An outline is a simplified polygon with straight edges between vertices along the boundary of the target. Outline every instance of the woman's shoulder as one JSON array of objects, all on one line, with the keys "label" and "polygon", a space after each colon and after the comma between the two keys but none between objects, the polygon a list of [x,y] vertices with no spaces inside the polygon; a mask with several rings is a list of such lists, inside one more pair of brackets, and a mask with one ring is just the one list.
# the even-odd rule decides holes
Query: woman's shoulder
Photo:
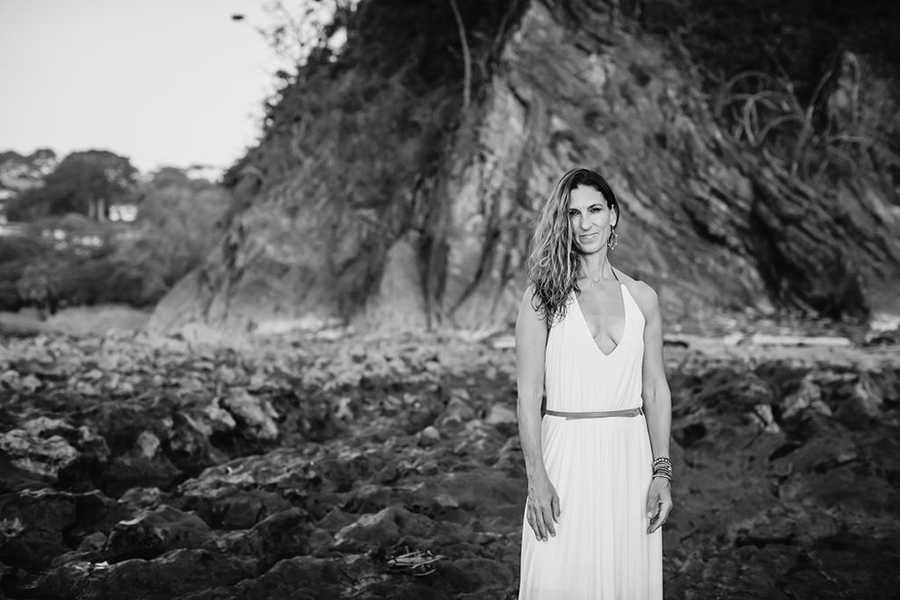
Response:
[{"label": "woman's shoulder", "polygon": [[658,296],[653,287],[643,281],[636,279],[616,268],[616,273],[638,305],[644,315],[648,316],[651,312],[659,310],[659,305]]}]

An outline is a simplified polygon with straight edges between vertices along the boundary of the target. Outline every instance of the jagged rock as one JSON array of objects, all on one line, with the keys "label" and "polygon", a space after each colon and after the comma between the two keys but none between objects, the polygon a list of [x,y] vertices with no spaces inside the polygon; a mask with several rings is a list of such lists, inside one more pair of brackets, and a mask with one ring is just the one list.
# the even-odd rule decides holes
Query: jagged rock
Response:
[{"label": "jagged rock", "polygon": [[[5,515],[0,521],[0,556],[8,555],[10,560],[32,564],[47,560],[47,564],[58,565],[71,561],[86,560],[95,556],[90,540],[96,540],[112,527],[114,523],[132,514],[129,510],[96,490],[86,493],[75,494],[46,489],[26,491],[13,495],[4,496],[0,501],[0,514]],[[77,548],[72,549],[73,544],[78,544]],[[51,553],[56,555],[50,560]]]},{"label": "jagged rock", "polygon": [[298,600],[338,600],[345,596],[344,591],[353,582],[346,572],[346,567],[336,560],[301,556],[282,560],[267,572],[255,579],[248,579],[230,587],[221,587],[187,596],[182,600],[224,600],[234,598],[250,599],[255,598],[290,598]]},{"label": "jagged rock", "polygon": [[158,487],[136,487],[125,491],[119,498],[120,503],[131,508],[136,512],[142,509],[154,509],[166,501],[166,496]]},{"label": "jagged rock", "polygon": [[50,563],[53,557],[71,550],[63,534],[77,521],[77,499],[74,495],[46,488],[41,490],[26,490],[0,497],[0,561],[11,564],[38,568]]},{"label": "jagged rock", "polygon": [[524,460],[519,437],[517,435],[509,438],[498,452],[498,458],[495,467],[512,477],[520,478],[525,475],[523,470],[524,464]]},{"label": "jagged rock", "polygon": [[14,463],[12,458],[6,453],[0,450],[0,493],[18,492],[24,489],[40,489],[52,485],[53,481],[52,477],[33,472],[20,467]]},{"label": "jagged rock", "polygon": [[132,559],[117,563],[102,571],[95,570],[78,600],[105,600],[109,598],[140,598],[146,600],[162,600],[199,592],[217,587],[231,585],[246,578],[256,576],[258,561],[252,557],[229,556],[201,549],[175,549],[152,560]]},{"label": "jagged rock", "polygon": [[812,410],[829,417],[833,415],[832,411],[822,399],[822,394],[821,389],[815,380],[815,374],[807,374],[801,382],[798,390],[792,394],[784,398],[781,403],[782,419],[790,419],[804,411],[808,410]]},{"label": "jagged rock", "polygon": [[269,516],[291,508],[291,504],[278,494],[261,490],[240,490],[232,494],[218,498],[213,502],[200,502],[196,504],[200,516],[208,523],[220,529],[245,529],[253,526],[263,519]]},{"label": "jagged rock", "polygon": [[[217,250],[158,305],[149,327],[173,331],[192,321],[237,331],[270,330],[269,323],[346,319],[363,328],[393,328],[443,322],[474,329],[512,322],[524,287],[523,274],[530,224],[560,175],[578,164],[599,169],[609,177],[623,208],[616,262],[626,271],[640,274],[657,288],[667,316],[702,318],[727,306],[786,305],[830,316],[866,316],[869,305],[894,312],[900,271],[900,224],[889,189],[871,177],[864,183],[807,183],[761,151],[739,146],[713,119],[699,79],[672,57],[676,53],[660,38],[633,35],[619,28],[609,35],[586,34],[610,28],[606,4],[593,2],[531,2],[512,5],[510,14],[485,24],[484,39],[497,39],[496,50],[483,55],[487,65],[496,63],[482,84],[479,100],[461,114],[456,135],[444,139],[435,176],[385,178],[388,189],[374,200],[370,178],[348,185],[344,176],[358,155],[347,156],[331,142],[336,128],[349,138],[347,144],[359,149],[380,132],[334,123],[316,130],[321,139],[298,141],[318,119],[306,113],[309,103],[299,83],[282,95],[269,132],[233,176],[255,189]],[[422,128],[416,126],[398,146],[430,144]],[[358,89],[352,68],[327,85]],[[321,204],[327,193],[361,200]],[[275,166],[289,156],[291,169]]]},{"label": "jagged rock", "polygon": [[753,410],[750,414],[752,419],[758,422],[763,431],[772,434],[776,434],[780,432],[780,427],[776,421],[770,404],[760,404],[755,406]]},{"label": "jagged rock", "polygon": [[[102,431],[113,457],[170,453],[182,411],[218,442],[243,437],[238,426],[217,425],[204,416],[214,390],[217,376],[243,385],[256,362],[299,382],[296,394],[272,399],[279,384],[254,383],[260,397],[268,397],[285,417],[279,424],[279,448],[211,466],[173,488],[131,487],[115,500],[98,491],[72,493],[76,473],[88,474],[81,485],[105,488],[107,471],[85,472],[74,462],[52,478],[22,471],[9,463],[7,472],[32,478],[0,485],[0,490],[44,482],[70,491],[22,489],[17,493],[0,492],[0,589],[10,597],[79,598],[199,598],[314,597],[477,599],[514,597],[526,487],[524,465],[518,439],[490,424],[492,407],[508,407],[515,376],[514,353],[493,351],[488,341],[463,342],[440,337],[328,342],[304,341],[288,350],[241,356],[242,373],[222,374],[223,358],[191,357],[191,390],[177,399],[166,394],[172,379],[162,376],[146,383],[146,411],[138,400],[103,404],[58,392],[60,420]],[[826,599],[862,590],[870,597],[889,597],[900,585],[889,566],[900,560],[900,534],[894,513],[900,501],[896,480],[900,449],[895,430],[900,419],[900,380],[889,352],[792,348],[784,358],[747,346],[711,357],[693,343],[690,348],[667,348],[666,355],[674,406],[672,457],[674,511],[664,529],[666,596],[701,599],[715,596],[804,597],[811,590]],[[297,415],[288,407],[299,398],[309,398],[310,406],[352,414],[328,438],[312,440]],[[432,575],[419,578],[385,572],[385,556],[407,548],[445,554]],[[154,350],[140,368],[183,361]],[[434,422],[439,435],[433,445],[421,446],[419,434]],[[328,380],[359,361],[345,383],[326,390]],[[80,360],[92,368],[97,356],[91,345],[66,344],[85,350]],[[77,427],[60,434],[83,456]],[[259,441],[225,448],[235,454],[264,445]],[[16,429],[17,405],[0,419]],[[28,355],[28,347],[12,344],[13,355]],[[149,557],[153,560],[121,559],[130,553]],[[41,384],[50,388],[54,379],[42,374]],[[308,381],[298,375],[318,369]]]},{"label": "jagged rock", "polygon": [[782,505],[761,512],[746,519],[737,520],[729,525],[725,533],[728,542],[736,546],[774,544],[792,545],[797,544],[813,544],[818,540],[834,536],[840,529],[839,523],[831,511],[797,505]]},{"label": "jagged rock", "polygon": [[277,490],[286,493],[308,487],[308,482],[318,476],[307,457],[294,449],[282,448],[266,454],[238,459],[225,464],[207,469],[197,477],[184,482],[176,491],[182,509],[195,511],[208,523],[215,528],[236,529],[247,528],[270,515],[289,509],[291,505]]},{"label": "jagged rock", "polygon": [[507,436],[515,435],[518,430],[518,419],[516,410],[504,404],[493,404],[484,420],[486,424],[496,427],[498,431]]},{"label": "jagged rock", "polygon": [[385,466],[385,457],[378,452],[363,453],[351,448],[339,453],[335,456],[324,456],[315,461],[311,466],[322,479],[321,488],[325,491],[331,491],[341,493],[351,490],[359,481],[370,478]]},{"label": "jagged rock", "polygon": [[224,541],[220,546],[224,550],[243,555],[251,555],[259,558],[272,565],[279,560],[295,556],[309,554],[311,547],[310,540],[311,530],[309,514],[297,508],[291,508],[270,516],[256,524],[249,530]]},{"label": "jagged rock", "polygon": [[433,581],[428,583],[436,589],[442,588],[458,597],[466,598],[463,594],[470,593],[478,597],[503,597],[509,586],[517,583],[518,573],[511,566],[500,561],[482,557],[470,557],[440,563]]},{"label": "jagged rock", "polygon": [[24,422],[17,428],[0,435],[0,449],[10,456],[14,465],[26,471],[41,475],[55,478],[60,470],[74,463],[79,456],[79,452],[59,433],[63,432],[70,433],[76,430],[63,420],[44,417],[39,417]]},{"label": "jagged rock", "polygon": [[[189,473],[197,473],[210,466],[226,462],[229,458],[225,453],[214,446],[210,441],[210,437],[217,429],[221,429],[221,420],[214,421],[202,419],[210,413],[202,413],[195,417],[184,411],[179,411],[173,417],[173,425],[166,441],[167,449],[167,455],[178,468]],[[231,421],[232,430],[235,424],[229,413],[223,411]],[[227,420],[224,425],[227,429]]]},{"label": "jagged rock", "polygon": [[[93,487],[87,476],[104,467],[110,455],[105,439],[86,425],[75,427],[61,419],[42,416],[24,422],[0,436],[0,456],[4,455],[18,471],[32,474],[47,483],[57,480],[64,487],[73,491],[85,491]],[[22,475],[11,477],[10,483]]]},{"label": "jagged rock", "polygon": [[229,432],[234,430],[237,425],[235,420],[231,413],[221,406],[220,398],[217,397],[209,404],[204,407],[202,411],[205,418],[195,421],[194,426],[198,427],[204,434],[209,435],[215,432]]},{"label": "jagged rock", "polygon": [[80,560],[74,559],[65,562],[44,573],[33,582],[23,587],[23,591],[30,597],[63,600],[76,600],[87,586],[96,568],[94,563],[88,560]]},{"label": "jagged rock", "polygon": [[114,458],[104,473],[104,478],[107,492],[114,496],[118,496],[128,489],[140,485],[146,485],[166,488],[173,484],[181,474],[180,470],[172,463],[164,453],[160,439],[153,433],[149,431],[143,431],[138,436],[131,450]]},{"label": "jagged rock", "polygon": [[854,382],[848,393],[844,394],[835,411],[834,417],[852,429],[865,430],[870,429],[876,420],[883,418],[884,399],[882,391],[876,382],[865,373],[861,373]]},{"label": "jagged rock", "polygon": [[468,396],[460,391],[456,391],[448,402],[443,413],[436,421],[435,426],[440,430],[448,429],[453,430],[463,427],[470,421],[476,417],[476,412],[467,400]]},{"label": "jagged rock", "polygon": [[417,440],[419,445],[423,447],[430,447],[434,446],[440,442],[441,438],[439,430],[433,426],[428,426],[417,434]]},{"label": "jagged rock", "polygon": [[214,500],[233,494],[239,490],[263,486],[276,486],[280,484],[290,485],[295,482],[299,485],[307,479],[303,475],[309,475],[309,458],[296,448],[281,448],[262,455],[239,458],[222,465],[208,468],[197,477],[186,481],[177,488],[177,494],[186,501]]},{"label": "jagged rock", "polygon": [[277,421],[279,415],[268,400],[252,395],[244,389],[234,389],[230,395],[223,400],[223,404],[238,422],[241,429],[248,437],[264,441],[272,441],[277,439],[279,432]]},{"label": "jagged rock", "polygon": [[166,504],[150,511],[145,511],[132,519],[120,522],[111,530],[105,550],[105,557],[111,562],[118,562],[133,558],[152,558],[170,550],[178,548],[199,548],[211,545],[212,535],[209,526],[196,515],[183,512]]},{"label": "jagged rock", "polygon": [[393,489],[387,486],[378,484],[359,484],[353,490],[342,495],[342,501],[340,505],[345,511],[356,514],[377,512],[381,510],[391,503],[394,493]]},{"label": "jagged rock", "polygon": [[106,544],[107,537],[102,531],[98,531],[84,537],[78,547],[74,550],[60,555],[54,558],[49,565],[52,567],[57,567],[71,563],[86,563],[100,562],[103,554],[103,550]]},{"label": "jagged rock", "polygon": [[93,490],[89,492],[74,494],[76,505],[76,512],[77,522],[67,530],[67,536],[72,539],[78,539],[98,531],[107,532],[118,522],[134,515],[136,511],[131,507],[108,497],[98,490]]},{"label": "jagged rock", "polygon": [[390,506],[376,513],[362,515],[353,523],[341,529],[335,536],[336,547],[345,550],[355,547],[385,547],[397,542],[403,535],[420,536],[425,534],[433,524],[431,520],[426,517],[412,513],[400,506]]},{"label": "jagged rock", "polygon": [[98,531],[88,535],[83,538],[77,549],[77,552],[97,554],[105,548],[108,537],[102,532]]}]

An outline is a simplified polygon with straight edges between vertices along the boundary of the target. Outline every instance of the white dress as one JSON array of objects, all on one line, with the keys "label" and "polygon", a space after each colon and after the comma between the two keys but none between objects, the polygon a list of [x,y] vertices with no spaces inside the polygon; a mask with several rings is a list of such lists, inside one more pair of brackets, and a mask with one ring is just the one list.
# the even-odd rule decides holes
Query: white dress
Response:
[{"label": "white dress", "polygon": [[[653,459],[645,416],[572,419],[545,415],[542,422],[542,452],[549,478],[560,498],[560,523],[556,525],[556,535],[543,542],[538,542],[526,520],[523,524],[519,600],[662,600],[662,529],[647,534],[646,504]],[[641,407],[644,317],[624,283],[621,287],[625,318],[624,334],[618,346],[607,356],[597,347],[573,291],[564,319],[551,327],[546,347],[545,378],[548,410],[571,412],[608,411]]]}]

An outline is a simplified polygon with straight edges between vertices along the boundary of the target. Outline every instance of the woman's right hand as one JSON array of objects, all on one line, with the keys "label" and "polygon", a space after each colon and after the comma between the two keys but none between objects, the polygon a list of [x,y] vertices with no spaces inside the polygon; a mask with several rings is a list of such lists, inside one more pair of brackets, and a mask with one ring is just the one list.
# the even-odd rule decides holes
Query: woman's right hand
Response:
[{"label": "woman's right hand", "polygon": [[529,481],[527,503],[526,520],[531,527],[538,541],[545,541],[556,534],[555,523],[559,523],[560,515],[560,502],[556,490],[546,476],[533,483]]}]

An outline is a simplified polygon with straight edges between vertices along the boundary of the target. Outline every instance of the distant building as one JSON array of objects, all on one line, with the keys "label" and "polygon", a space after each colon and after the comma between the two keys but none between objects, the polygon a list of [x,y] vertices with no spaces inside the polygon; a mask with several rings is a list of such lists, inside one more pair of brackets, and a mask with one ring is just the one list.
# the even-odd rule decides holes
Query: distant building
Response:
[{"label": "distant building", "polygon": [[136,204],[132,203],[114,203],[109,206],[108,214],[110,221],[115,222],[131,223],[136,219],[138,212],[138,208]]}]

